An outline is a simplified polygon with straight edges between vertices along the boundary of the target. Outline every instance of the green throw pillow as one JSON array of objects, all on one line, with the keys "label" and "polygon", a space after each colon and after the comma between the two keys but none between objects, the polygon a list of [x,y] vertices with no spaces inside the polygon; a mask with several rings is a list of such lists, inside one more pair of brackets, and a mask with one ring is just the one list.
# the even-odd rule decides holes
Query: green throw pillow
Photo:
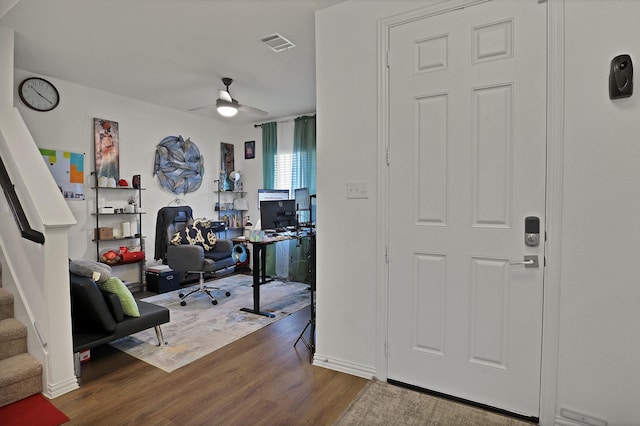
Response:
[{"label": "green throw pillow", "polygon": [[102,290],[116,294],[120,300],[125,314],[132,317],[140,317],[140,312],[134,297],[130,291],[120,279],[116,277],[113,277],[103,283],[98,283],[98,285]]}]

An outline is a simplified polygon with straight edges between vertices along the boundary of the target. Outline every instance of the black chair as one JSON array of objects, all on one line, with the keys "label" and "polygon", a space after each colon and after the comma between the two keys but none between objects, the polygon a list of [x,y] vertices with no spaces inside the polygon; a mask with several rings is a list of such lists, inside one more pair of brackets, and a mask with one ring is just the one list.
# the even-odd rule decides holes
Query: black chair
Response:
[{"label": "black chair", "polygon": [[216,287],[206,286],[204,283],[204,274],[208,272],[214,272],[220,269],[214,260],[205,257],[203,247],[196,245],[169,245],[167,249],[166,257],[167,263],[173,270],[189,273],[195,273],[199,274],[199,286],[187,293],[179,293],[181,307],[186,305],[185,299],[195,293],[205,293],[210,299],[213,305],[217,304],[216,298],[212,295],[211,290],[225,291],[226,297],[230,296],[230,292]]},{"label": "black chair", "polygon": [[[203,226],[203,221],[194,220],[190,206],[171,206],[160,209],[156,226],[156,235],[163,238],[162,244],[156,245],[156,252],[162,253],[165,262],[171,269],[183,273],[184,278],[191,273],[199,274],[199,287],[187,293],[179,293],[182,307],[186,305],[186,298],[195,293],[206,293],[213,304],[217,304],[216,298],[211,294],[211,290],[221,290],[221,289],[204,285],[204,275],[229,270],[235,267],[236,261],[233,257],[233,244],[231,240],[225,239],[217,239],[215,235],[226,230],[224,222],[220,222],[205,220]],[[209,236],[215,240],[215,244],[209,241]],[[225,291],[226,296],[230,296],[230,291]]]},{"label": "black chair", "polygon": [[[171,242],[175,235],[193,223],[192,211],[189,206],[170,206],[159,209],[156,225],[156,232],[155,259],[162,259],[164,263],[167,263],[167,255],[168,247],[172,246]],[[215,245],[209,250],[204,250],[204,257],[213,261],[215,266],[212,271],[214,272],[234,266],[236,262],[233,258],[233,244],[231,240],[225,239],[218,239]],[[224,222],[211,221],[211,228],[214,232],[219,233],[225,230],[225,226]]]}]

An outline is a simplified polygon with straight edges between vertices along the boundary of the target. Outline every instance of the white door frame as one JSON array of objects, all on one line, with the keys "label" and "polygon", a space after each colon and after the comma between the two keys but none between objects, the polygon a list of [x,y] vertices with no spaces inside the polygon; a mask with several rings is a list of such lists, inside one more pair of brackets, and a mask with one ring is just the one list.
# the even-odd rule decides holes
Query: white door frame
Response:
[{"label": "white door frame", "polygon": [[[564,118],[563,110],[564,100],[564,0],[547,0],[547,110],[546,231],[546,265],[544,273],[542,360],[540,407],[540,425],[551,425],[555,422],[557,386],[557,372],[559,341],[559,316],[561,271],[560,267],[561,243]],[[445,0],[421,9],[380,20],[378,26],[378,130],[377,233],[377,265],[376,372],[376,379],[387,381],[387,366],[388,299],[389,279],[388,259],[394,255],[387,252],[390,230],[388,205],[389,193],[389,160],[389,79],[387,61],[390,28],[416,20],[444,13],[459,8],[485,2],[491,0]],[[540,4],[546,0],[537,0]]]}]

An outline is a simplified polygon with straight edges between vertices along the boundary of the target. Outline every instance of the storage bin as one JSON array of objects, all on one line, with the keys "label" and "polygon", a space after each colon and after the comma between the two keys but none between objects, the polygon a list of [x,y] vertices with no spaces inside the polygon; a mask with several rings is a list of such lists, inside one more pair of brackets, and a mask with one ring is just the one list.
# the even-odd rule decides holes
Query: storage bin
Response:
[{"label": "storage bin", "polygon": [[171,270],[158,272],[147,270],[146,273],[146,280],[147,290],[157,293],[163,293],[179,289],[180,285],[181,277],[179,272]]},{"label": "storage bin", "polygon": [[95,237],[94,239],[98,240],[102,240],[113,239],[113,229],[109,227],[100,227],[95,229]]}]

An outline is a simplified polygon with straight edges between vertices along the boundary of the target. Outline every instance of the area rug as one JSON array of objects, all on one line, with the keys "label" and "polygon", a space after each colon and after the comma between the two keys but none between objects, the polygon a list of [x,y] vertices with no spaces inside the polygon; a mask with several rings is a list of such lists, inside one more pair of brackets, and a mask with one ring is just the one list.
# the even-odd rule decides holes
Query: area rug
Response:
[{"label": "area rug", "polygon": [[347,409],[336,422],[335,426],[405,425],[470,426],[531,426],[531,423],[522,421],[449,400],[418,392],[379,381],[372,380],[365,387]]},{"label": "area rug", "polygon": [[273,318],[240,311],[243,307],[253,308],[253,300],[252,275],[233,275],[205,283],[210,286],[215,286],[231,292],[231,296],[226,297],[223,292],[215,291],[211,292],[219,302],[214,306],[204,293],[197,293],[188,297],[186,306],[180,306],[179,293],[187,293],[192,286],[146,298],[142,300],[167,307],[170,311],[170,322],[161,326],[165,340],[168,344],[161,347],[156,346],[157,338],[153,328],[114,341],[110,344],[120,350],[167,372],[171,372],[265,326],[289,315],[309,305],[310,301],[309,285],[296,282],[273,281],[260,286],[260,309],[274,314]]},{"label": "area rug", "polygon": [[43,426],[57,426],[69,421],[69,418],[59,410],[46,398],[39,393],[0,408],[0,425],[5,426],[30,426],[34,425]]}]

